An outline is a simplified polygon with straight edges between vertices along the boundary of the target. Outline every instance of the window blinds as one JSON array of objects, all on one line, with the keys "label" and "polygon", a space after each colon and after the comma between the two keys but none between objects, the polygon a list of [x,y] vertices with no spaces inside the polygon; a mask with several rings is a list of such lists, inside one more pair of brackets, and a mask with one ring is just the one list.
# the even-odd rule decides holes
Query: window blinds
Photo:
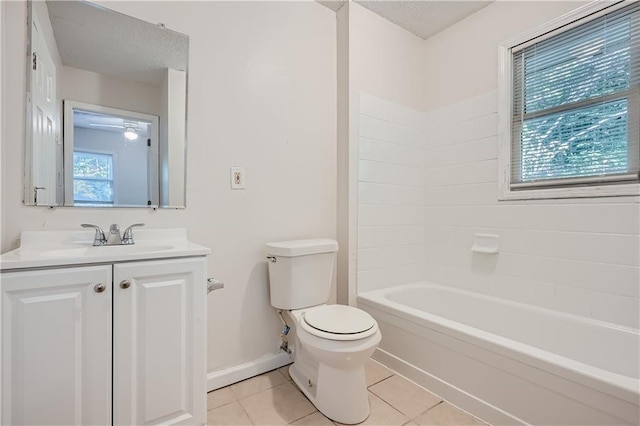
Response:
[{"label": "window blinds", "polygon": [[513,82],[511,172],[511,189],[553,186],[563,186],[638,181],[640,169],[640,3],[635,3],[546,39],[530,44],[513,54]]}]

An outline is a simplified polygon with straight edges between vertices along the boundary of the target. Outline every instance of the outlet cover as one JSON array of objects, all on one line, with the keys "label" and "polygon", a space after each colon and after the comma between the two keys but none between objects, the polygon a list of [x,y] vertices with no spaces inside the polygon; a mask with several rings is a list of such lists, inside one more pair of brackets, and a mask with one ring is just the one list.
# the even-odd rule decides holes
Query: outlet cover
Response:
[{"label": "outlet cover", "polygon": [[245,171],[243,167],[232,166],[230,170],[231,189],[246,189],[246,184],[245,179],[246,181]]}]

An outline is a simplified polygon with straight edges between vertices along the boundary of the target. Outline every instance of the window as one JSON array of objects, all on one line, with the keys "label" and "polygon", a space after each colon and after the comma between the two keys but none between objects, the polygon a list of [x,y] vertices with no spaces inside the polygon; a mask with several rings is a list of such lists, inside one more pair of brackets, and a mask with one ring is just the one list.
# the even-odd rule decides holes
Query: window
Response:
[{"label": "window", "polygon": [[636,3],[611,11],[591,12],[588,17],[563,23],[554,29],[547,26],[540,30],[541,37],[526,35],[527,40],[517,40],[503,44],[503,66],[508,60],[500,91],[509,91],[508,98],[502,93],[500,110],[501,120],[508,120],[501,135],[501,163],[508,164],[501,173],[505,180],[502,193],[513,195],[505,198],[530,198],[518,196],[517,192],[543,191],[545,195],[530,197],[595,196],[594,187],[598,187],[603,195],[626,195],[618,188],[614,191],[602,191],[602,187],[631,184],[636,192],[640,169],[640,38],[640,3]]},{"label": "window", "polygon": [[113,193],[113,156],[110,154],[105,154],[75,151],[73,155],[73,174],[74,204],[93,205],[104,205],[113,204],[114,200]]}]

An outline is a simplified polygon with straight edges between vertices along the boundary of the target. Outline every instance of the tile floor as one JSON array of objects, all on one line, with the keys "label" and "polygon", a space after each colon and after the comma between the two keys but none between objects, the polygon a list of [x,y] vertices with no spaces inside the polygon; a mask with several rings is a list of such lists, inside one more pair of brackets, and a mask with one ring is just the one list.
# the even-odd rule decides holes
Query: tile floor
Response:
[{"label": "tile floor", "polygon": [[[267,426],[286,425],[337,425],[319,413],[316,409],[297,388],[290,379],[287,366],[208,393],[208,426],[225,425],[241,426],[246,425],[263,425]],[[362,425],[400,426],[405,425],[418,425],[422,426],[435,425],[485,425],[485,423],[449,404],[430,392],[398,375],[371,359],[366,365],[366,373],[371,411],[369,418]]]}]

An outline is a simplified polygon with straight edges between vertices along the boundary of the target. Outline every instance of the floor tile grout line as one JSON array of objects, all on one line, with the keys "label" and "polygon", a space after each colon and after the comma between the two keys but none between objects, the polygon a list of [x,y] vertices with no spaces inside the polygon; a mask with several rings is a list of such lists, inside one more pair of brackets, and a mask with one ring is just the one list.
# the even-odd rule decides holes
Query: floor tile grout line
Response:
[{"label": "floor tile grout line", "polygon": [[271,389],[275,387],[288,381],[286,377],[284,377],[284,382],[277,384],[273,384],[269,381],[270,386],[264,389],[256,391],[247,395],[245,395],[240,398],[232,388],[240,383],[247,382],[254,379],[258,378],[277,371],[279,375],[283,374],[277,370],[280,368],[276,368],[260,374],[226,386],[230,389],[232,393],[236,398],[238,400],[251,396],[266,390]]},{"label": "floor tile grout line", "polygon": [[251,423],[251,424],[255,426],[256,425],[255,421],[254,421],[246,410],[244,406],[241,404],[239,400],[237,401],[243,412],[249,420]]},{"label": "floor tile grout line", "polygon": [[240,402],[241,401],[237,399],[233,401],[219,406],[209,410],[207,410],[207,416],[213,411],[217,410],[230,405],[234,404],[234,403],[238,405],[244,414],[251,424],[253,426],[257,425],[256,424]]},{"label": "floor tile grout line", "polygon": [[[418,414],[412,418],[411,419],[414,423],[418,423],[414,421],[416,419],[429,411],[442,404],[446,401],[442,399],[439,402],[428,408],[422,412]],[[454,406],[454,408],[458,409],[458,408]]]},{"label": "floor tile grout line", "polygon": [[[237,402],[240,406],[242,410],[245,414],[251,423],[251,424],[255,426],[256,424],[256,423],[253,419],[249,413],[245,408],[240,399],[238,399]],[[251,396],[253,395],[251,395],[241,399],[244,399],[245,399]]]},{"label": "floor tile grout line", "polygon": [[392,404],[383,398],[383,397],[368,389],[367,390],[367,391],[374,395],[401,415],[406,418],[410,421],[412,420],[410,417],[401,411]]},{"label": "floor tile grout line", "polygon": [[[312,415],[320,411],[316,409],[312,412],[294,420],[288,423],[287,422],[287,426],[291,425],[296,422],[307,417]],[[314,407],[315,409],[315,406]]]},{"label": "floor tile grout line", "polygon": [[367,389],[368,389],[372,386],[377,385],[379,383],[392,377],[395,374],[390,374],[392,375],[383,378],[368,385],[367,384]]},{"label": "floor tile grout line", "polygon": [[[230,388],[231,385],[229,385],[224,387],[216,389],[212,391],[207,392],[207,412],[211,411],[216,409],[233,403],[234,402],[238,402],[238,398],[236,396]],[[233,398],[233,401],[227,402],[212,408],[209,408],[208,399],[208,395],[223,390],[221,389],[225,389],[228,388],[228,390],[231,394]]]},{"label": "floor tile grout line", "polygon": [[[405,380],[415,386],[435,396],[439,401],[435,404],[431,406],[423,411],[412,417],[402,411],[389,401],[388,401],[381,395],[369,389],[368,390],[393,408],[404,416],[408,418],[412,421],[416,418],[445,401],[441,396],[434,393],[429,390],[398,373],[394,373],[394,374],[377,383],[380,383],[395,376]],[[457,407],[454,408],[458,409]]]},{"label": "floor tile grout line", "polygon": [[231,401],[220,405],[213,408],[207,409],[207,413],[208,412],[215,410],[219,408],[226,407],[224,406],[230,405],[234,403],[239,402],[238,398],[233,401]]}]

